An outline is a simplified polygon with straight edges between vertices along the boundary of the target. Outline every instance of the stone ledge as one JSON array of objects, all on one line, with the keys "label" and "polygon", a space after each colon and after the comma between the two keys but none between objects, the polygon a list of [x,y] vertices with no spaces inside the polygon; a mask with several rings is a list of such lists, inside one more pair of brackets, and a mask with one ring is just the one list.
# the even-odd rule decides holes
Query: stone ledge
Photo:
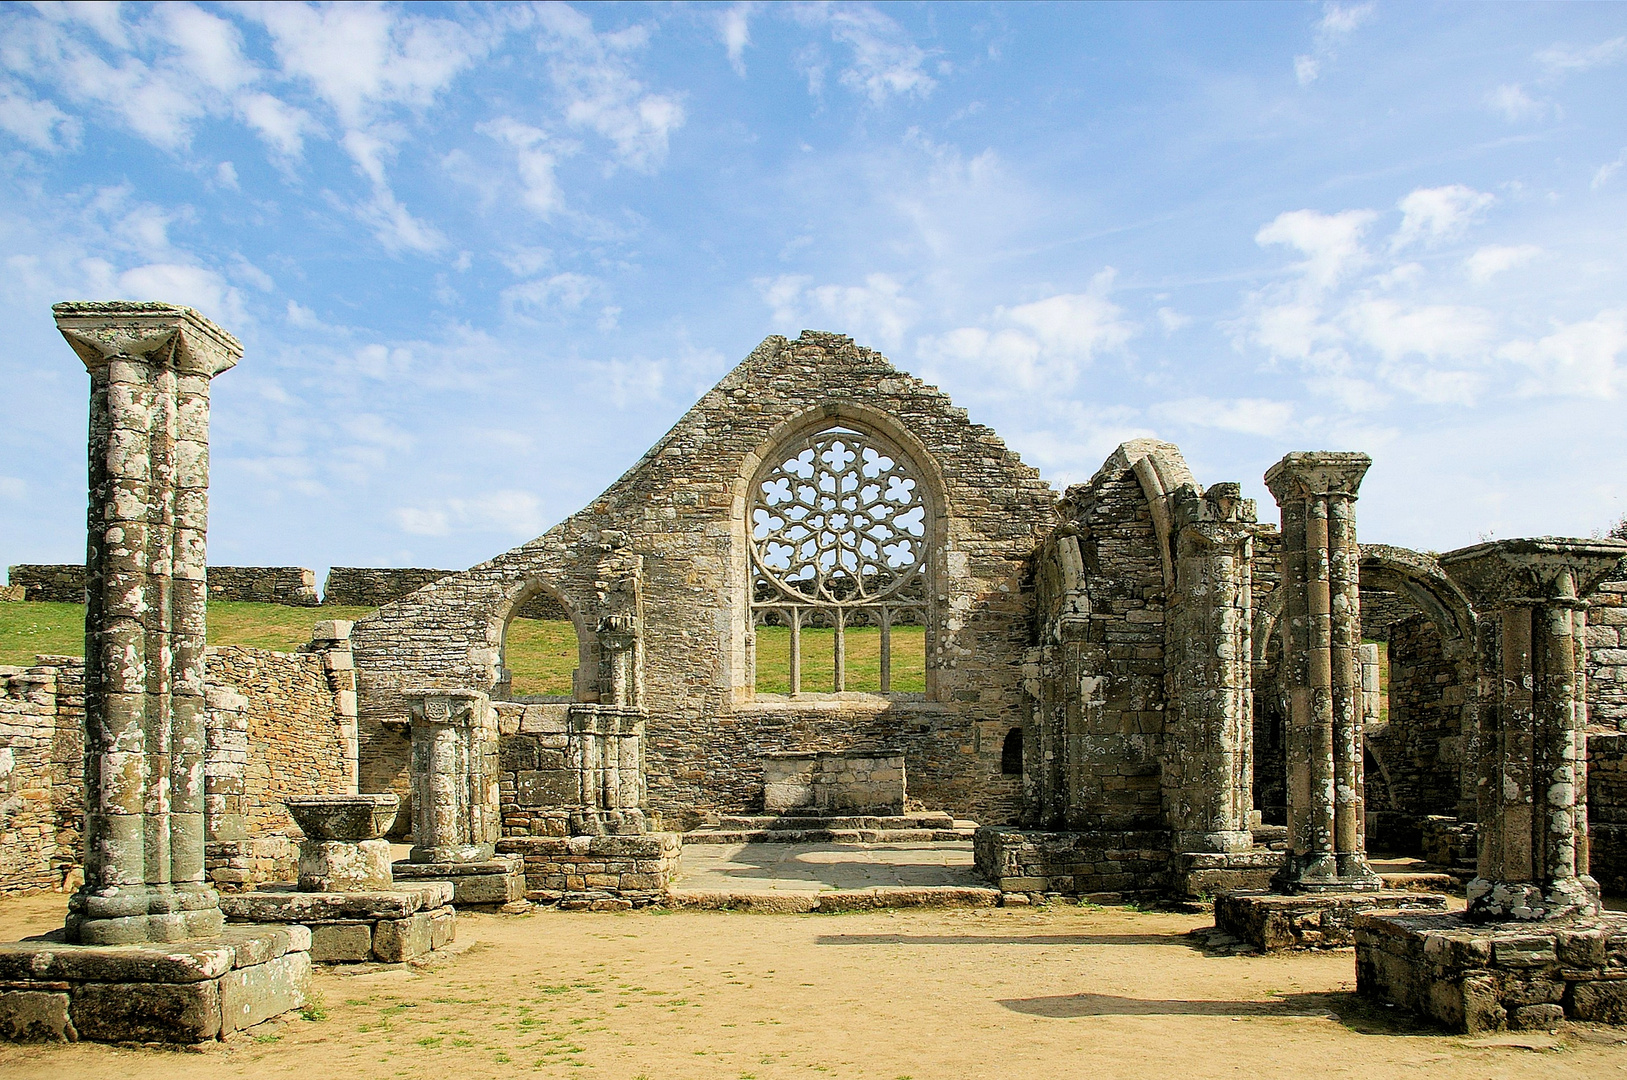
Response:
[{"label": "stone ledge", "polygon": [[999,905],[1002,896],[998,889],[954,886],[929,886],[910,888],[895,887],[837,891],[787,890],[730,892],[724,891],[670,890],[665,898],[668,906],[706,910],[741,910],[770,913],[841,912],[903,908],[993,907]]},{"label": "stone ledge", "polygon": [[431,881],[389,891],[340,893],[299,892],[289,885],[276,886],[245,893],[221,896],[221,908],[228,918],[246,922],[303,923],[406,918],[422,910],[439,908],[452,902],[453,888],[450,882]]},{"label": "stone ledge", "polygon": [[1549,1026],[1563,1018],[1627,1026],[1627,915],[1611,913],[1595,918],[1549,924],[1535,923],[1473,924],[1459,914],[1418,915],[1360,914],[1355,921],[1358,993],[1373,1000],[1405,1008],[1455,1032],[1465,1033]]},{"label": "stone ledge", "polygon": [[1218,895],[1215,901],[1215,927],[1264,951],[1311,948],[1342,948],[1355,944],[1354,922],[1362,913],[1376,911],[1445,912],[1446,896],[1438,894],[1384,890],[1375,892],[1321,893],[1287,895],[1258,892],[1242,892]]},{"label": "stone ledge", "polygon": [[398,884],[412,885],[442,880],[453,888],[452,903],[460,907],[502,907],[524,899],[526,889],[524,857],[517,855],[501,855],[492,860],[473,863],[416,863],[398,862],[391,868]]},{"label": "stone ledge", "polygon": [[168,946],[80,946],[42,940],[0,945],[5,970],[0,973],[0,1037],[12,1041],[71,1041],[195,1043],[228,1035],[305,1004],[311,979],[310,932],[303,927],[233,927],[217,938]]}]

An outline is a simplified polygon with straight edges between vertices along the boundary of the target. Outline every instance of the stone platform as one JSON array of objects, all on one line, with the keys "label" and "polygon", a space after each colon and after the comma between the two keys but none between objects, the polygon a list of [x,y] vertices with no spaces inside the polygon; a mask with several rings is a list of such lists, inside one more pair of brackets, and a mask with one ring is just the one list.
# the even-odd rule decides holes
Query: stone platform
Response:
[{"label": "stone platform", "polygon": [[1003,826],[983,826],[974,835],[975,865],[983,879],[1008,894],[1040,895],[1054,893],[1108,903],[1134,898],[1167,896],[1172,874],[1167,830],[1045,831]]},{"label": "stone platform", "polygon": [[453,889],[452,903],[459,908],[482,908],[493,909],[525,904],[526,883],[524,857],[517,855],[499,855],[488,861],[461,863],[448,862],[422,863],[399,861],[392,864],[391,869],[395,883],[409,885],[439,881],[449,883]]},{"label": "stone platform", "polygon": [[800,812],[770,815],[736,815],[720,817],[715,825],[702,826],[682,834],[683,844],[787,843],[792,844],[864,844],[970,840],[977,829],[977,822],[956,819],[942,810],[911,813],[875,814],[823,814]]},{"label": "stone platform", "polygon": [[1215,900],[1215,927],[1263,951],[1311,948],[1343,948],[1355,944],[1355,918],[1368,911],[1409,912],[1446,911],[1447,897],[1437,893],[1385,890],[1377,891],[1312,893],[1288,895],[1260,892],[1241,892],[1218,895]]},{"label": "stone platform", "polygon": [[677,907],[720,908],[774,912],[807,912],[902,907],[995,906],[1002,895],[980,878],[974,868],[970,843],[963,840],[870,845],[761,843],[684,845],[681,878],[669,891],[666,902]]},{"label": "stone platform", "polygon": [[197,1043],[248,1028],[306,1003],[311,978],[310,931],[298,925],[282,927],[229,927],[207,939],[161,944],[109,946],[70,945],[60,941],[60,932],[37,939],[0,945],[0,1037],[16,1040]]},{"label": "stone platform", "polygon": [[289,884],[262,887],[252,892],[222,896],[221,907],[228,919],[241,922],[295,924],[310,928],[310,960],[321,963],[376,962],[399,963],[417,959],[451,942],[455,933],[451,883],[428,882],[386,891],[324,893],[299,891]]},{"label": "stone platform", "polygon": [[1176,896],[1195,899],[1227,892],[1267,890],[1284,859],[1283,853],[1263,848],[1256,848],[1247,851],[1219,853],[1213,852],[1193,852],[1176,854],[1172,860],[1172,887]]},{"label": "stone platform", "polygon": [[1469,1033],[1515,1028],[1547,1028],[1565,1019],[1627,1025],[1627,915],[1611,913],[1564,923],[1470,923],[1460,914],[1363,914],[1355,920],[1358,994],[1418,1013],[1454,1032]]},{"label": "stone platform", "polygon": [[678,833],[649,833],[640,835],[549,837],[509,837],[496,844],[500,855],[523,857],[527,901],[558,904],[569,909],[584,907],[606,911],[662,902],[678,873],[682,844]]}]

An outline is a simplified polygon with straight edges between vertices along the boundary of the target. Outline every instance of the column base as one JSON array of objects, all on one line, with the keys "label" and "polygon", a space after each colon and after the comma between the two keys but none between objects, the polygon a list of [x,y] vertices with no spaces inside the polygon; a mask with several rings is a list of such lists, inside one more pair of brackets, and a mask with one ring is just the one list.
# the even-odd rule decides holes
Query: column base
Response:
[{"label": "column base", "polygon": [[403,886],[437,881],[449,884],[453,888],[452,903],[459,908],[478,907],[501,908],[514,904],[524,905],[526,892],[525,861],[521,855],[496,855],[491,860],[469,863],[433,863],[395,862],[392,867],[394,879]]},{"label": "column base", "polygon": [[1228,892],[1266,890],[1283,864],[1283,853],[1260,848],[1252,850],[1225,852],[1191,851],[1176,853],[1172,859],[1172,887],[1175,895],[1189,899],[1200,899]]},{"label": "column base", "polygon": [[1593,878],[1586,876],[1551,883],[1545,887],[1539,883],[1491,881],[1477,876],[1466,885],[1466,894],[1468,899],[1467,918],[1476,922],[1538,922],[1597,915],[1601,909],[1599,886]]},{"label": "column base", "polygon": [[320,841],[307,839],[301,844],[298,868],[298,886],[301,891],[316,892],[378,891],[392,888],[390,843],[381,839],[357,841]]},{"label": "column base", "polygon": [[1372,1000],[1412,1011],[1456,1033],[1473,1033],[1514,1028],[1546,1028],[1567,1019],[1627,1026],[1627,915],[1606,913],[1552,924],[1475,924],[1462,915],[1366,914],[1356,917],[1357,992]]},{"label": "column base", "polygon": [[1219,895],[1215,901],[1215,927],[1263,951],[1316,948],[1342,948],[1355,944],[1354,923],[1357,916],[1368,911],[1445,911],[1447,899],[1444,895],[1389,890],[1291,895],[1257,892],[1241,892]]},{"label": "column base", "polygon": [[1376,892],[1383,889],[1383,880],[1368,864],[1363,853],[1330,853],[1308,856],[1290,853],[1285,856],[1281,869],[1272,882],[1271,888],[1285,894]]},{"label": "column base", "polygon": [[176,947],[65,945],[58,934],[0,946],[0,1038],[12,1041],[71,1041],[196,1043],[225,1036],[305,1005],[311,985],[310,932],[303,926],[275,927],[228,927],[215,936]]},{"label": "column base", "polygon": [[198,882],[168,885],[141,885],[92,888],[84,886],[71,897],[64,929],[66,942],[85,945],[120,945],[156,942],[179,942],[216,935],[225,921],[219,909],[219,892],[210,885]]}]

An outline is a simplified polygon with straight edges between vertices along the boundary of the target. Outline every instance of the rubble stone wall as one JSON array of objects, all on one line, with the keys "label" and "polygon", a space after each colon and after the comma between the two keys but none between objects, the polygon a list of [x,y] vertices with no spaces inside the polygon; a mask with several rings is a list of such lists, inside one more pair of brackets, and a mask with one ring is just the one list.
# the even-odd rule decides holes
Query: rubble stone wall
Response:
[{"label": "rubble stone wall", "polygon": [[338,794],[355,791],[355,772],[350,748],[349,719],[341,714],[320,653],[283,653],[239,646],[211,647],[208,652],[208,679],[210,687],[228,687],[246,698],[244,713],[248,727],[248,759],[244,779],[247,830],[250,836],[300,835],[282,803],[284,799],[299,795]]},{"label": "rubble stone wall", "polygon": [[314,570],[298,567],[257,567],[211,566],[206,573],[210,599],[215,600],[274,603],[292,606],[317,606],[320,602],[316,592]]},{"label": "rubble stone wall", "polygon": [[427,585],[457,573],[451,570],[416,568],[385,568],[331,567],[323,589],[322,604],[377,607],[404,597]]},{"label": "rubble stone wall", "polygon": [[[884,357],[837,335],[808,332],[795,341],[772,336],[714,388],[629,471],[592,504],[530,543],[388,605],[356,627],[364,790],[402,790],[408,760],[406,742],[384,726],[403,717],[400,690],[412,686],[497,687],[504,629],[516,610],[546,590],[575,621],[583,650],[576,699],[648,707],[645,756],[650,808],[673,815],[696,809],[742,810],[760,798],[762,752],[874,749],[877,729],[834,724],[828,694],[774,699],[754,692],[746,539],[750,481],[761,461],[784,441],[836,422],[874,429],[907,450],[930,480],[938,530],[929,566],[933,605],[928,624],[927,708],[907,717],[908,735],[886,740],[904,749],[913,792],[924,803],[985,820],[1012,820],[1020,809],[1016,785],[1000,772],[1001,742],[1025,710],[1020,666],[1033,632],[1029,555],[1055,522],[1053,491],[988,428],[974,424],[937,389],[894,369]],[[606,634],[631,630],[636,676],[625,692],[613,689]],[[911,695],[849,695],[871,717],[897,710],[886,726],[904,726]]]},{"label": "rubble stone wall", "polygon": [[21,586],[25,589],[24,599],[33,602],[85,603],[85,565],[81,564],[22,564],[8,567],[8,583],[13,586]]},{"label": "rubble stone wall", "polygon": [[59,847],[53,800],[53,749],[57,718],[57,676],[51,667],[0,667],[0,893],[52,888],[62,884],[57,859]]},{"label": "rubble stone wall", "polygon": [[1627,896],[1627,733],[1603,733],[1595,731],[1589,734],[1587,783],[1590,872],[1606,895]]},{"label": "rubble stone wall", "polygon": [[[1459,776],[1463,763],[1463,745],[1453,691],[1460,689],[1455,665],[1443,653],[1441,636],[1433,623],[1415,611],[1388,626],[1390,675],[1388,722],[1366,734],[1370,756],[1367,813],[1376,816],[1377,834],[1367,837],[1371,850],[1421,855],[1423,819],[1427,816],[1456,814],[1459,803]],[[1371,777],[1375,765],[1380,775]]]},{"label": "rubble stone wall", "polygon": [[1627,731],[1627,580],[1606,581],[1589,598],[1587,635],[1588,661],[1586,689],[1590,726]]}]

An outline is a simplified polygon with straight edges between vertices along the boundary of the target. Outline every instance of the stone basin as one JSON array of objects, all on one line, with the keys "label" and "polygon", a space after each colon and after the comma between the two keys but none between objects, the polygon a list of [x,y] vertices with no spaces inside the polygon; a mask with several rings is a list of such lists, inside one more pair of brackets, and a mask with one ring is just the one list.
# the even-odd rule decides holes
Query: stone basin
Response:
[{"label": "stone basin", "polygon": [[344,841],[357,842],[381,838],[396,818],[399,800],[395,794],[360,794],[306,796],[287,799],[284,803],[296,823],[309,841]]}]

